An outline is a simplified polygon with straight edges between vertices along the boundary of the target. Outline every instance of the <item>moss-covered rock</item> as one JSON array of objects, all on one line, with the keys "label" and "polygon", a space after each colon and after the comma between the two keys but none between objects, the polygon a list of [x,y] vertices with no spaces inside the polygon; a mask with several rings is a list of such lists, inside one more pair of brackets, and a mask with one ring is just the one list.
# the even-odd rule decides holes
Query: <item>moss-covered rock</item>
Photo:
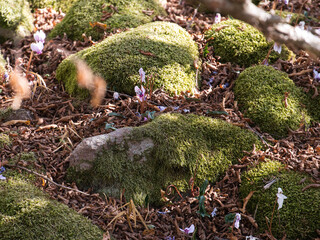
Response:
[{"label": "moss-covered rock", "polygon": [[[248,68],[242,72],[236,81],[234,91],[236,100],[238,101],[240,109],[244,112],[245,116],[250,118],[252,121],[260,127],[262,131],[267,132],[278,138],[286,136],[289,128],[295,130],[299,127],[301,123],[309,123],[311,118],[303,104],[307,104],[307,98],[300,88],[296,87],[293,81],[289,78],[287,74],[268,66],[261,65]],[[287,107],[285,101],[285,97],[287,103]]]},{"label": "moss-covered rock", "polygon": [[[49,37],[54,37],[58,35],[62,36],[65,32],[69,38],[75,40],[83,40],[82,35],[84,32],[87,36],[91,36],[95,40],[100,39],[103,35],[103,29],[97,27],[93,27],[89,24],[91,23],[99,22],[107,25],[106,31],[111,31],[119,28],[123,29],[128,28],[132,28],[152,21],[153,17],[157,15],[165,15],[165,10],[160,4],[158,0],[124,0],[120,1],[112,0],[78,0],[72,5],[62,22],[55,27],[50,34]],[[150,11],[151,15],[146,14],[142,11]],[[108,18],[107,16],[111,14]]]},{"label": "moss-covered rock", "polygon": [[68,240],[80,239],[101,240],[103,235],[101,230],[87,219],[65,205],[56,201],[50,199],[48,195],[44,193],[34,186],[30,180],[24,175],[19,175],[7,169],[4,174],[7,177],[7,181],[0,181],[0,235],[2,240],[22,239],[27,240],[51,240],[70,239]]},{"label": "moss-covered rock", "polygon": [[316,18],[309,16],[307,16],[303,14],[296,13],[292,13],[287,11],[283,11],[275,10],[275,14],[281,16],[282,18],[286,18],[289,14],[291,15],[290,22],[290,24],[295,25],[296,21],[298,23],[301,21],[303,21],[307,24],[305,25],[309,25],[310,22],[318,22],[320,21]]},{"label": "moss-covered rock", "polygon": [[34,10],[38,8],[52,8],[56,10],[57,10],[61,9],[65,14],[71,6],[76,0],[29,0],[30,6],[32,10]]},{"label": "moss-covered rock", "polygon": [[[126,133],[124,140],[119,143],[119,136],[111,140],[108,146],[101,150],[99,155],[91,162],[80,160],[76,153],[75,157],[70,156],[70,162],[74,158],[78,163],[68,170],[69,180],[74,181],[83,188],[91,187],[96,191],[101,191],[118,198],[124,188],[126,200],[132,199],[139,204],[143,203],[144,199],[148,194],[151,203],[160,204],[160,189],[165,189],[171,184],[175,185],[180,191],[184,192],[189,189],[188,182],[196,170],[196,185],[200,186],[206,178],[211,182],[217,181],[231,164],[237,163],[239,158],[244,156],[243,151],[251,151],[254,143],[258,149],[262,145],[254,134],[224,121],[196,115],[164,114],[147,124],[133,129],[130,133]],[[137,150],[141,148],[141,143],[149,146],[147,150],[138,154]],[[79,152],[88,153],[89,149],[75,149]],[[88,142],[95,142],[91,138]],[[134,149],[133,153],[127,149]],[[88,163],[92,166],[87,169]],[[102,142],[101,138],[96,142]],[[96,150],[97,146],[89,154]],[[152,140],[151,144],[148,139]]]},{"label": "moss-covered rock", "polygon": [[[317,235],[316,231],[320,225],[320,189],[312,188],[302,191],[303,188],[312,183],[311,179],[307,175],[291,171],[284,170],[285,166],[278,162],[274,161],[268,161],[259,164],[258,166],[249,170],[241,176],[242,182],[240,188],[240,195],[243,199],[248,195],[250,191],[255,191],[247,205],[247,210],[253,215],[256,210],[255,218],[258,224],[260,233],[269,229],[266,225],[266,216],[270,222],[276,199],[276,195],[279,187],[283,189],[283,194],[288,198],[284,200],[282,209],[277,210],[278,206],[276,206],[272,223],[272,233],[277,239],[281,239],[286,234],[286,239],[315,239]],[[263,186],[266,185],[267,181],[272,180],[273,177],[278,180],[268,189],[264,190]]]},{"label": "moss-covered rock", "polygon": [[[214,48],[215,55],[220,56],[223,62],[230,62],[238,64],[242,66],[248,67],[253,64],[257,64],[263,61],[266,57],[269,50],[273,45],[273,42],[268,42],[262,33],[252,26],[239,20],[229,19],[230,20],[223,21],[218,24],[212,25],[212,28],[205,33],[206,39],[208,40],[208,44]],[[272,50],[268,60],[272,63],[280,58],[286,60],[288,60],[295,55],[284,45],[282,45],[282,50],[280,54]]]},{"label": "moss-covered rock", "polygon": [[[141,67],[145,70],[147,76],[151,74],[155,77],[154,89],[162,87],[169,92],[177,92],[191,90],[196,86],[196,70],[193,63],[198,59],[198,48],[196,44],[192,39],[188,32],[176,24],[167,22],[153,22],[141,26],[132,30],[111,36],[102,41],[102,42],[68,57],[58,67],[56,74],[57,79],[64,82],[66,90],[72,95],[87,96],[88,92],[78,87],[76,79],[76,69],[72,60],[78,58],[84,59],[94,72],[100,74],[107,82],[109,87],[118,92],[130,94],[134,95],[134,86],[140,84],[139,71]],[[143,54],[143,52],[151,53],[153,56]]]},{"label": "moss-covered rock", "polygon": [[3,149],[3,147],[11,144],[11,140],[9,136],[8,135],[4,133],[0,133],[0,151],[2,147]]},{"label": "moss-covered rock", "polygon": [[28,2],[25,0],[14,0],[16,1],[8,0],[0,0],[0,42],[3,42],[8,39],[12,39],[16,42],[26,36],[30,34],[33,29],[33,17],[30,10]]}]

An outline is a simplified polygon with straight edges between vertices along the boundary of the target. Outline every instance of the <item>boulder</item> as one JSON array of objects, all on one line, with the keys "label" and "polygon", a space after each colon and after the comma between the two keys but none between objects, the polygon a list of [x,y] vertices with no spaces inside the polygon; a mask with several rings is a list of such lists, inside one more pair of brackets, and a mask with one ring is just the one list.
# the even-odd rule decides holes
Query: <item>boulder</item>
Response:
[{"label": "boulder", "polygon": [[300,127],[300,124],[309,124],[313,113],[307,109],[311,104],[310,100],[302,90],[302,89],[296,86],[286,73],[276,70],[272,67],[268,66],[261,65],[248,68],[241,73],[235,83],[234,92],[235,98],[238,102],[240,109],[246,117],[250,118],[255,124],[259,126],[262,131],[269,133],[275,137],[279,138],[287,136],[289,129],[296,130]]},{"label": "boulder", "polygon": [[82,97],[88,95],[88,91],[78,87],[76,77],[76,69],[73,60],[80,58],[84,60],[95,73],[103,77],[107,82],[109,87],[115,91],[135,95],[134,89],[135,85],[140,85],[139,69],[143,68],[147,76],[153,75],[154,79],[154,85],[153,90],[162,87],[170,93],[192,90],[196,85],[196,70],[194,63],[198,61],[198,47],[186,30],[174,23],[164,22],[152,22],[126,32],[119,33],[109,37],[97,44],[68,57],[58,67],[56,74],[57,79],[64,82],[65,88],[70,94]]},{"label": "boulder", "polygon": [[161,204],[161,189],[165,190],[171,184],[175,185],[180,191],[185,192],[191,187],[187,184],[194,175],[196,170],[195,181],[196,186],[202,184],[205,179],[214,182],[218,180],[231,164],[237,163],[239,158],[244,156],[244,151],[252,151],[254,143],[258,149],[261,145],[259,140],[253,133],[235,126],[222,120],[193,115],[171,114],[163,114],[151,122],[139,127],[119,129],[109,134],[91,137],[82,141],[69,156],[70,167],[68,171],[68,179],[77,183],[77,186],[83,189],[91,188],[98,192],[103,192],[109,196],[119,197],[124,189],[126,200],[133,199],[137,204],[142,204],[147,196],[152,204]]},{"label": "boulder", "polygon": [[[292,171],[288,171],[284,165],[277,161],[266,160],[266,162],[262,162],[255,166],[251,167],[247,172],[243,173],[241,177],[240,196],[243,200],[251,191],[255,191],[253,195],[248,202],[246,209],[249,213],[254,214],[259,227],[259,231],[263,233],[267,230],[269,230],[266,224],[266,219],[270,222],[273,214],[272,229],[271,229],[273,236],[277,239],[282,239],[284,235],[288,239],[314,239],[318,236],[317,231],[320,225],[320,191],[316,188],[309,188],[305,190],[303,189],[314,181],[308,175]],[[288,199],[284,199],[283,206],[278,211],[278,203],[275,207],[279,187]],[[276,182],[266,189],[264,187],[267,183],[276,178]]]},{"label": "boulder", "polygon": [[[231,62],[243,66],[248,67],[254,64],[257,64],[263,61],[266,57],[270,48],[272,48],[274,42],[268,42],[262,33],[252,26],[239,20],[233,19],[229,19],[213,25],[212,28],[205,33],[209,46],[213,46],[215,55],[221,57],[221,61],[226,62]],[[279,59],[288,60],[295,55],[283,44],[281,54],[280,54],[272,50],[269,58],[269,62],[272,63]]]},{"label": "boulder", "polygon": [[120,1],[104,0],[77,0],[69,10],[61,23],[57,24],[50,34],[50,38],[54,37],[58,35],[63,36],[65,32],[69,38],[75,40],[83,40],[82,34],[85,33],[87,37],[91,36],[93,40],[98,40],[102,38],[104,31],[112,32],[115,29],[121,29],[132,28],[152,21],[153,18],[157,15],[166,15],[164,8],[161,5],[159,0],[124,0]]},{"label": "boulder", "polygon": [[8,39],[13,39],[16,44],[20,40],[26,36],[30,34],[33,29],[33,17],[31,11],[29,7],[29,3],[25,0],[14,0],[16,1],[8,0],[0,0],[0,42],[3,42]]},{"label": "boulder", "polygon": [[103,236],[103,232],[86,218],[67,206],[52,199],[35,186],[30,179],[33,176],[22,175],[7,169],[3,174],[8,179],[5,181],[0,181],[0,232],[1,240],[23,239],[26,240],[58,240],[62,239],[69,240],[79,239],[88,240],[101,240]]}]

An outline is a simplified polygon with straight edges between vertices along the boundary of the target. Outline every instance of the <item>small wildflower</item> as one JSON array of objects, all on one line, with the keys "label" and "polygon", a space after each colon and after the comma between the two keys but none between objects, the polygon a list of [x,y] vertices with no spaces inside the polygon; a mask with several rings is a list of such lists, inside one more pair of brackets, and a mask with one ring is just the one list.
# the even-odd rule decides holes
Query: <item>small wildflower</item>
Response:
[{"label": "small wildflower", "polygon": [[226,84],[221,84],[218,86],[222,89],[226,89],[229,85],[229,83],[224,83]]},{"label": "small wildflower", "polygon": [[37,54],[41,54],[44,47],[43,43],[41,42],[35,42],[37,43],[32,43],[31,46],[32,51],[36,52]]},{"label": "small wildflower", "polygon": [[293,14],[288,14],[286,17],[286,22],[290,22],[292,15]]},{"label": "small wildflower", "polygon": [[44,32],[41,30],[39,31],[38,31],[34,34],[34,38],[36,42],[40,42],[44,43],[45,41],[46,36]]},{"label": "small wildflower", "polygon": [[260,240],[258,238],[254,237],[251,235],[250,236],[246,236],[246,240]]},{"label": "small wildflower", "polygon": [[0,169],[0,180],[6,180],[6,176],[5,178],[2,174],[5,170],[6,169],[2,166]]},{"label": "small wildflower", "polygon": [[299,24],[299,28],[303,30],[304,30],[305,24],[305,22],[304,21],[300,21]]},{"label": "small wildflower", "polygon": [[288,199],[287,198],[284,194],[283,196],[283,192],[281,188],[278,188],[278,193],[276,194],[277,196],[277,201],[279,205],[278,208],[278,210],[282,208],[283,203],[284,199]]},{"label": "small wildflower", "polygon": [[263,60],[262,63],[263,65],[268,66],[269,65],[268,60],[267,58]]},{"label": "small wildflower", "polygon": [[210,213],[211,217],[215,217],[216,216],[217,208],[215,207],[211,214]]},{"label": "small wildflower", "polygon": [[119,99],[119,93],[118,92],[114,92],[113,97],[116,101],[117,100]]},{"label": "small wildflower", "polygon": [[9,76],[8,72],[5,72],[3,75],[3,80],[5,80],[7,82],[9,80]]},{"label": "small wildflower", "polygon": [[279,53],[280,54],[281,54],[282,48],[280,44],[274,43],[273,49],[274,51]]},{"label": "small wildflower", "polygon": [[215,25],[216,24],[221,22],[221,14],[220,13],[216,13],[214,21]]},{"label": "small wildflower", "polygon": [[163,106],[158,106],[158,107],[161,113],[163,111],[168,107]]},{"label": "small wildflower", "polygon": [[173,107],[173,110],[178,110],[179,108],[179,106],[175,106],[177,107]]},{"label": "small wildflower", "polygon": [[174,235],[173,237],[168,236],[164,239],[167,240],[175,240],[175,239]]},{"label": "small wildflower", "polygon": [[190,234],[194,232],[195,228],[193,224],[188,228],[182,229],[180,228],[181,231],[187,234]]},{"label": "small wildflower", "polygon": [[143,68],[140,68],[139,70],[139,74],[142,82],[145,83],[145,71],[144,73]]},{"label": "small wildflower", "polygon": [[318,81],[320,80],[320,73],[318,72],[314,69],[313,68],[314,79]]},{"label": "small wildflower", "polygon": [[188,109],[183,109],[183,112],[186,113],[190,113],[190,110]]},{"label": "small wildflower", "polygon": [[143,86],[141,86],[141,90],[138,86],[135,86],[135,91],[141,102],[145,100],[146,96],[145,95],[145,90]]},{"label": "small wildflower", "polygon": [[241,215],[238,213],[237,212],[235,216],[235,220],[234,227],[238,229],[239,229],[240,222],[241,218]]},{"label": "small wildflower", "polygon": [[289,0],[284,0],[284,4],[287,5],[289,4]]}]

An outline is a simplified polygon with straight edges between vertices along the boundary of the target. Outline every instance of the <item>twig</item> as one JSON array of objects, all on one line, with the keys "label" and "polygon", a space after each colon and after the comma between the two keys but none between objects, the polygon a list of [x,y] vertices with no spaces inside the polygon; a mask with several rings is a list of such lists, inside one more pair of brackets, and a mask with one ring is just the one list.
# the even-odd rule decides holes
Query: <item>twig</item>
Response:
[{"label": "twig", "polygon": [[193,22],[196,15],[201,4],[200,2],[197,8],[195,8],[193,17],[192,18],[189,22],[186,27],[186,30],[190,30],[189,29],[192,23]]},{"label": "twig", "polygon": [[262,135],[252,128],[251,127],[248,123],[246,123],[246,127],[249,129],[258,136],[267,147],[271,147],[271,145],[267,143],[264,139]]},{"label": "twig", "polygon": [[65,189],[74,191],[78,192],[87,196],[90,196],[90,194],[83,192],[77,189],[72,188],[65,186],[62,185],[57,183],[45,176],[41,174],[26,168],[21,166],[15,165],[6,165],[7,167],[12,168],[18,168],[33,174],[38,176],[57,186]]}]

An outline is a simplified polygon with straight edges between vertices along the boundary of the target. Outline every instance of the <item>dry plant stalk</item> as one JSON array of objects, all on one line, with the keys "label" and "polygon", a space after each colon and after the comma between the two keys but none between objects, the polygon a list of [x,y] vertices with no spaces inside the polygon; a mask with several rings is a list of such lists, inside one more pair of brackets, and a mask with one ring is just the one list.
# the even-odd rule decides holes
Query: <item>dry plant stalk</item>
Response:
[{"label": "dry plant stalk", "polygon": [[16,110],[20,108],[21,106],[22,100],[30,97],[31,92],[30,87],[28,81],[16,67],[13,72],[10,73],[10,85],[11,87],[15,93],[13,100],[12,107],[12,109]]},{"label": "dry plant stalk", "polygon": [[107,85],[104,79],[94,74],[91,69],[83,60],[78,59],[74,61],[77,71],[77,81],[79,86],[83,88],[85,88],[89,90],[91,95],[91,101],[90,101],[92,106],[95,107],[99,106],[106,93],[106,89]]}]

